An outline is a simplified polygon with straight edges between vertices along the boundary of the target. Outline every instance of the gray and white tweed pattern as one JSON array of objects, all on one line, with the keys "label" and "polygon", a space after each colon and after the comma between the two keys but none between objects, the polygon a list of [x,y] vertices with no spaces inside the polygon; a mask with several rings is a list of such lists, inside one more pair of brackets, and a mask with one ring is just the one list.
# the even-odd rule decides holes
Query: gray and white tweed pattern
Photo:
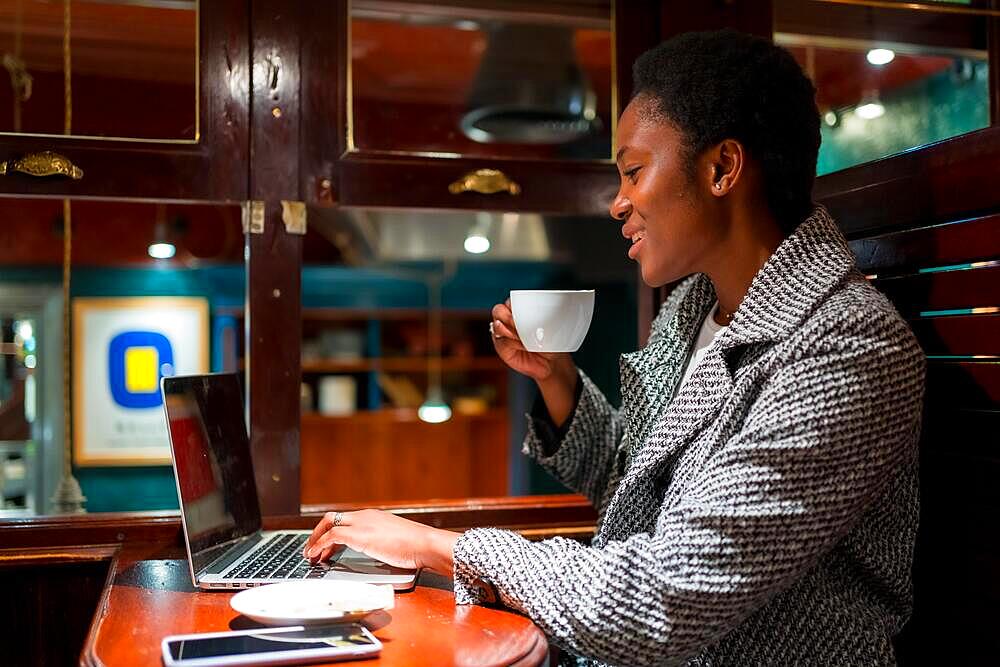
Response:
[{"label": "gray and white tweed pattern", "polygon": [[910,568],[917,521],[916,453],[924,384],[924,357],[910,330],[889,302],[857,272],[846,241],[821,206],[780,246],[757,275],[728,328],[716,338],[686,384],[676,390],[698,327],[715,298],[709,279],[696,274],[675,288],[654,322],[648,346],[621,359],[622,410],[616,411],[582,371],[583,393],[556,453],[548,457],[531,426],[523,448],[566,485],[586,495],[599,510],[598,532],[590,547],[562,537],[533,543],[512,532],[490,528],[472,529],[459,538],[454,550],[456,599],[461,603],[486,603],[494,590],[503,604],[530,616],[552,640],[582,664],[655,665],[893,665],[891,639],[909,615],[911,600]]}]

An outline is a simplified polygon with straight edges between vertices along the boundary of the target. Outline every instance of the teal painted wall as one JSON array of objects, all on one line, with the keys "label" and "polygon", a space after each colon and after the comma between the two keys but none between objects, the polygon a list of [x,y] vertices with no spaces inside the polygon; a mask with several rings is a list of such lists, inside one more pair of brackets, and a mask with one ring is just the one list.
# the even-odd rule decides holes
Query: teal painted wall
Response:
[{"label": "teal painted wall", "polygon": [[[200,296],[209,300],[210,320],[217,320],[215,310],[220,307],[241,306],[244,298],[245,272],[241,266],[181,270],[152,268],[132,269],[79,267],[72,270],[71,297]],[[75,469],[75,474],[87,499],[87,510],[93,512],[174,509],[178,507],[174,478],[170,466],[124,467],[81,467]],[[59,285],[61,280],[60,269],[0,268],[0,282],[40,285]],[[213,370],[220,370],[217,349],[217,328],[212,326],[210,344]]]},{"label": "teal painted wall", "polygon": [[[203,296],[209,300],[211,324],[212,370],[220,370],[217,325],[222,321],[235,325],[229,316],[220,319],[215,310],[221,307],[243,306],[246,275],[242,266],[195,269],[120,269],[74,268],[71,296]],[[427,291],[423,281],[386,270],[306,266],[301,277],[304,307],[387,308],[427,308]],[[565,288],[580,287],[567,267],[553,264],[514,262],[495,262],[458,265],[456,273],[442,287],[443,307],[459,309],[487,308],[505,299],[510,289]],[[171,466],[145,466],[141,467],[82,467],[75,470],[90,512],[176,509],[178,504]],[[598,287],[597,313],[601,313],[578,356],[578,361],[610,395],[617,395],[617,358],[601,354],[608,345],[621,350],[635,340],[635,288],[621,284]],[[0,268],[0,282],[58,286],[61,276],[59,269],[32,269]],[[561,491],[544,473],[537,469],[528,474],[531,492]],[[439,273],[442,267],[437,263],[407,264],[407,272]]]},{"label": "teal painted wall", "polygon": [[[71,292],[73,296],[105,297],[118,296],[199,296],[209,299],[210,323],[215,321],[217,307],[243,306],[246,274],[242,266],[201,268],[200,269],[74,269]],[[174,476],[170,466],[146,466],[142,467],[80,467],[74,472],[87,499],[87,509],[91,512],[177,509],[178,505]],[[219,366],[217,330],[211,323],[210,356],[213,360],[211,371],[222,370]]]}]

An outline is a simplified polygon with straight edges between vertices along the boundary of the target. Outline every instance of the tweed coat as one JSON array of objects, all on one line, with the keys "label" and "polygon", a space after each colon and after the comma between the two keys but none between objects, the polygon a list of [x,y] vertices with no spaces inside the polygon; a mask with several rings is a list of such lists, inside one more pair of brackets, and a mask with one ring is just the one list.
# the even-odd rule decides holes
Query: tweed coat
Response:
[{"label": "tweed coat", "polygon": [[560,537],[533,543],[510,531],[482,527],[464,533],[454,547],[456,597],[459,603],[498,603],[529,615],[574,661],[628,665],[878,665],[895,663],[891,640],[910,613],[912,552],[917,522],[916,451],[923,393],[924,357],[910,330],[889,302],[859,274],[845,240],[825,210],[819,206],[778,248],[757,274],[729,326],[717,336],[685,385],[677,388],[699,326],[716,299],[710,282],[703,274],[688,278],[673,291],[654,320],[648,346],[621,358],[622,408],[616,411],[582,371],[583,391],[558,448],[550,456],[531,422],[523,449],[566,485],[586,495],[599,511],[598,531],[590,546]]}]

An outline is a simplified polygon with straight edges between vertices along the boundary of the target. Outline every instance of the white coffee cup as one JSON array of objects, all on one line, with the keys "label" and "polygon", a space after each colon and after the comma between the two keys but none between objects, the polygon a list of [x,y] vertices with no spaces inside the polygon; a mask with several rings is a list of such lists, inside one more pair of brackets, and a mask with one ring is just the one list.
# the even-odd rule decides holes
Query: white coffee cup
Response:
[{"label": "white coffee cup", "polygon": [[594,290],[511,290],[510,295],[512,313],[520,340],[526,349],[533,352],[574,352],[580,347],[590,326],[594,305]]}]

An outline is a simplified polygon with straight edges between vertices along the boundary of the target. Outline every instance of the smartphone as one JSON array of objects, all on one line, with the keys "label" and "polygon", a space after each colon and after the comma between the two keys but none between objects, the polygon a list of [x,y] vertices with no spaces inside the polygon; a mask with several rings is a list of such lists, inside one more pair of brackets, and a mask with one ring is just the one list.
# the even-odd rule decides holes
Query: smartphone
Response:
[{"label": "smartphone", "polygon": [[375,657],[381,650],[381,642],[359,623],[333,626],[307,628],[302,626],[167,636],[162,641],[163,664],[167,667],[197,667],[298,664]]}]

